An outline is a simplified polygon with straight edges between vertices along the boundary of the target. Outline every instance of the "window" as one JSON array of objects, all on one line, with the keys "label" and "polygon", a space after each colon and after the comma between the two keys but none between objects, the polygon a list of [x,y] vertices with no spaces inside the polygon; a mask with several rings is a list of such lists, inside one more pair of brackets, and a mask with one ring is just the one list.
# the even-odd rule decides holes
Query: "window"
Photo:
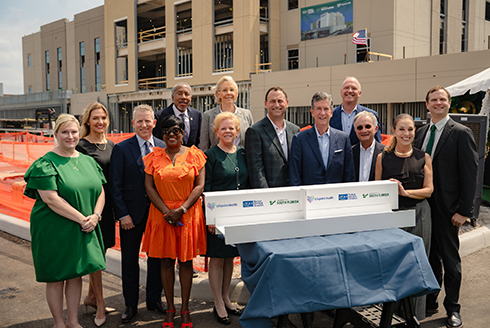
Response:
[{"label": "window", "polygon": [[462,3],[462,25],[461,46],[461,52],[465,52],[469,49],[467,49],[468,43],[467,30],[468,10],[468,0],[463,0]]},{"label": "window", "polygon": [[298,0],[288,0],[288,10],[290,10],[297,9],[299,7],[298,2]]},{"label": "window", "polygon": [[191,32],[192,30],[192,10],[191,6],[192,2],[190,1],[178,5],[175,7],[176,13],[176,29],[177,33],[184,33]]},{"label": "window", "polygon": [[214,22],[216,28],[218,26],[229,25],[233,23],[233,1],[231,0],[214,0]]},{"label": "window", "polygon": [[447,50],[446,49],[446,15],[447,5],[446,0],[441,0],[440,3],[440,23],[439,44],[439,54],[445,54]]},{"label": "window", "polygon": [[95,91],[101,91],[101,80],[100,61],[100,38],[96,38],[94,39],[95,57]]},{"label": "window", "polygon": [[116,84],[128,84],[127,70],[128,72],[128,60],[127,55],[120,55],[120,49],[127,47],[127,19],[123,20],[117,21],[113,24],[115,24],[115,33],[116,55],[115,67],[116,77]]},{"label": "window", "polygon": [[[176,60],[176,67],[177,65],[176,73],[177,77],[192,76],[193,72],[193,67],[192,40],[188,40],[184,41],[177,41],[177,45],[176,49],[177,53]],[[192,2],[190,1],[175,6],[176,27],[177,39],[178,40],[178,35],[192,33],[192,11],[191,6]]]},{"label": "window", "polygon": [[29,86],[28,88],[28,92],[29,94],[33,93],[33,91],[32,86]]},{"label": "window", "polygon": [[31,67],[32,63],[31,62],[31,55],[28,55],[27,58],[27,67]]},{"label": "window", "polygon": [[46,91],[50,91],[50,64],[49,51],[45,51],[45,63],[46,81]]},{"label": "window", "polygon": [[62,50],[61,48],[57,48],[57,52],[58,74],[58,89],[63,89],[62,72]]},{"label": "window", "polygon": [[80,42],[79,45],[79,51],[80,71],[80,91],[81,93],[85,93],[86,92],[85,75],[85,53],[84,42]]},{"label": "window", "polygon": [[362,62],[366,62],[370,59],[369,58],[368,52],[370,52],[370,38],[367,38],[367,45],[356,45],[356,63]]},{"label": "window", "polygon": [[268,23],[269,19],[269,1],[267,0],[260,0],[260,4],[259,8],[260,12],[260,22],[264,23]]},{"label": "window", "polygon": [[288,70],[289,70],[299,69],[299,49],[291,49],[293,50],[288,50]]},{"label": "window", "polygon": [[221,72],[231,70],[233,69],[233,33],[224,34],[215,36],[215,41],[214,68],[215,72]]},{"label": "window", "polygon": [[485,19],[486,21],[490,21],[490,2],[488,1],[486,1],[485,14]]}]

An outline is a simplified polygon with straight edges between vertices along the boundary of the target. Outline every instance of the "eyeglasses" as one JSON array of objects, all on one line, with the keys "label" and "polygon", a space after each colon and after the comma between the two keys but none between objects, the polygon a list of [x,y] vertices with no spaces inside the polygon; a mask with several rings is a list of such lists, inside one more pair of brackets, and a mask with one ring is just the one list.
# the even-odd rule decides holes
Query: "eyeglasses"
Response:
[{"label": "eyeglasses", "polygon": [[368,124],[364,126],[360,125],[355,128],[360,131],[364,128],[367,129],[371,129],[372,127],[372,126]]},{"label": "eyeglasses", "polygon": [[178,128],[174,128],[172,129],[167,129],[163,130],[163,135],[168,136],[172,133],[173,134],[176,136],[178,136],[178,135],[183,133],[182,129]]}]

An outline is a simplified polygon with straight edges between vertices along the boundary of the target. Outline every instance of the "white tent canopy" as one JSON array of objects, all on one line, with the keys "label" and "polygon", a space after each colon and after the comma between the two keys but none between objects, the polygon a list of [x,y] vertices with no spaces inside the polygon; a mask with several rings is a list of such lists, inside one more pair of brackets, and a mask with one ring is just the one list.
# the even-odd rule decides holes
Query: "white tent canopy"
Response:
[{"label": "white tent canopy", "polygon": [[468,78],[450,86],[446,88],[452,96],[460,96],[465,94],[469,89],[470,94],[474,94],[478,92],[482,91],[486,92],[490,87],[490,68],[487,69]]}]

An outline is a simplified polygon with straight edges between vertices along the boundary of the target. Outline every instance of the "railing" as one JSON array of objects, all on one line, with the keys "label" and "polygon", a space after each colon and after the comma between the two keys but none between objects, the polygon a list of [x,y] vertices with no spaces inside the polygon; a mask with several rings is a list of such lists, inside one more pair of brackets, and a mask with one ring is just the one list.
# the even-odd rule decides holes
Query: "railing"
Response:
[{"label": "railing", "polygon": [[188,77],[194,75],[192,74],[194,73],[191,72],[187,73],[177,74],[177,77]]},{"label": "railing", "polygon": [[141,43],[158,39],[165,38],[166,32],[166,28],[167,27],[163,26],[161,27],[153,28],[149,30],[143,31],[138,32],[138,42]]},{"label": "railing", "polygon": [[[368,55],[370,56],[373,55],[377,56],[377,61],[379,61],[379,58],[380,56],[389,58],[391,61],[393,56],[391,55],[384,54],[375,52],[372,52],[368,51]],[[372,62],[371,60],[368,61]]]},{"label": "railing", "polygon": [[165,88],[166,86],[166,77],[156,77],[152,78],[140,79],[138,81],[138,86],[139,90],[148,90],[152,89]]},{"label": "railing", "polygon": [[230,68],[216,69],[215,70],[216,73],[229,71],[233,71],[234,68],[232,67],[228,67]]},{"label": "railing", "polygon": [[214,24],[215,28],[222,27],[226,26],[233,25],[233,18],[229,18],[231,19],[227,19],[215,22]]},{"label": "railing", "polygon": [[271,63],[259,63],[259,57],[257,54],[256,56],[255,73],[257,74],[263,72],[272,72]]}]

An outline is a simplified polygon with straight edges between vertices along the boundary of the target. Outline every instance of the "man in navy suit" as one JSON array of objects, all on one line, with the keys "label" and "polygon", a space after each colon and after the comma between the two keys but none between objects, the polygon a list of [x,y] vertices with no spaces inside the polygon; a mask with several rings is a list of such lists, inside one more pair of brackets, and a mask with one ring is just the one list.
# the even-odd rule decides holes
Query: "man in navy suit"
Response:
[{"label": "man in navy suit", "polygon": [[362,111],[354,117],[353,125],[354,124],[356,134],[360,142],[352,146],[353,157],[356,177],[356,181],[375,181],[375,173],[376,161],[378,154],[384,150],[385,146],[377,141],[375,139],[375,134],[378,130],[377,121],[375,115],[368,111]]},{"label": "man in navy suit", "polygon": [[171,115],[175,115],[183,120],[185,124],[185,128],[183,142],[185,146],[190,147],[194,145],[197,147],[200,142],[202,115],[200,111],[190,106],[191,100],[192,99],[191,88],[187,83],[183,82],[175,85],[172,89],[172,99],[173,103],[169,106],[155,113],[156,122],[156,126],[153,132],[155,137],[162,139],[162,131],[160,125],[164,118]]},{"label": "man in navy suit", "polygon": [[378,129],[375,135],[376,140],[381,143],[381,129],[377,113],[373,110],[358,104],[358,101],[361,96],[361,86],[358,80],[354,77],[347,77],[343,82],[341,90],[342,104],[334,109],[330,123],[330,126],[336,129],[341,130],[348,134],[352,145],[359,143],[359,140],[354,130],[354,126],[353,121],[355,116],[362,111],[368,111],[374,114],[378,122]]},{"label": "man in navy suit", "polygon": [[332,97],[328,94],[324,92],[317,92],[312,97],[310,110],[315,122],[313,128],[301,132],[293,137],[290,154],[289,165],[289,176],[291,185],[295,186],[331,183],[350,182],[355,181],[355,175],[353,159],[350,140],[348,135],[341,131],[330,127],[329,123],[332,113]]},{"label": "man in navy suit", "polygon": [[[162,147],[166,145],[162,141],[153,137],[152,132],[156,122],[152,108],[147,105],[140,105],[134,109],[132,124],[136,132],[135,136],[115,145],[111,154],[110,179],[110,185],[116,219],[120,222],[120,234],[123,294],[125,301],[126,309],[122,316],[122,323],[131,322],[136,317],[139,292],[139,259],[140,245],[147,221],[150,202],[147,196],[144,183],[145,179],[144,164],[142,158],[152,151],[154,147]],[[148,258],[148,265],[146,289],[146,304],[148,310],[166,313],[161,300],[162,288],[160,269],[161,263],[160,259]]]}]

